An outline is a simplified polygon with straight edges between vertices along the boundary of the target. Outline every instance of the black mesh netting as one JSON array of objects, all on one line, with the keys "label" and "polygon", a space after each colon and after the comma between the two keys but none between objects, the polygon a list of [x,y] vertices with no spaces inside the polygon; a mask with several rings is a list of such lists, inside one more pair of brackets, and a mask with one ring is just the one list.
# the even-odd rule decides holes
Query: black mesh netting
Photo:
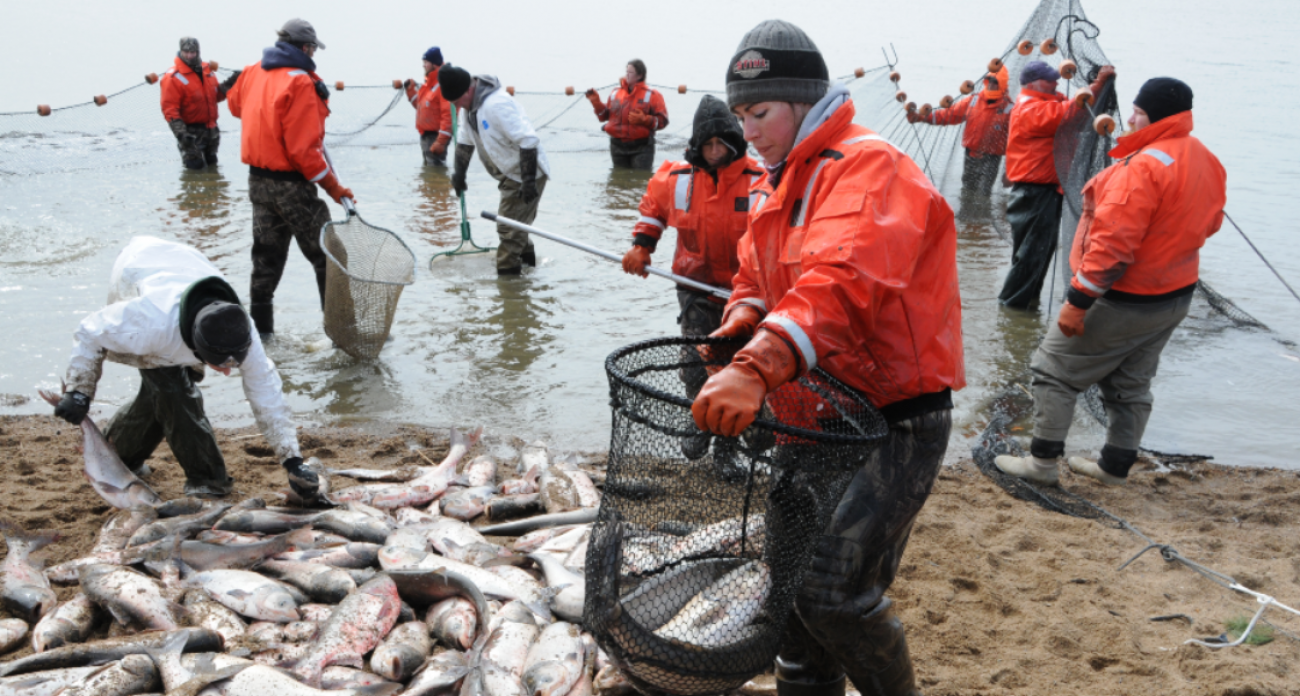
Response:
[{"label": "black mesh netting", "polygon": [[606,485],[586,560],[585,625],[638,688],[647,693],[687,695],[726,693],[770,667],[811,556],[812,540],[825,528],[855,470],[864,465],[888,429],[882,417],[861,395],[818,370],[769,394],[758,420],[737,438],[713,437],[695,428],[690,400],[711,370],[726,364],[744,342],[733,339],[665,338],[630,345],[607,358],[613,420]]},{"label": "black mesh netting", "polygon": [[345,221],[328,223],[322,227],[320,244],[328,259],[324,308],[324,330],[337,346],[355,358],[369,360],[377,357],[389,335],[398,302],[404,287],[414,282],[415,256],[403,240],[391,231],[371,225],[354,212],[350,212]]}]

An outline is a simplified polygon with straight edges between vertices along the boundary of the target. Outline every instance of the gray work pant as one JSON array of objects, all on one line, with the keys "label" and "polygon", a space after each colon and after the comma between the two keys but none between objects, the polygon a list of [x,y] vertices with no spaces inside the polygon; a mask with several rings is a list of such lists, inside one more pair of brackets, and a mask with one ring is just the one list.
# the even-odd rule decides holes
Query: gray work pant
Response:
[{"label": "gray work pant", "polygon": [[437,141],[439,134],[437,131],[425,132],[420,134],[420,145],[423,157],[424,166],[446,167],[446,159],[445,155],[441,156],[435,154],[429,150]]},{"label": "gray work pant", "polygon": [[[543,192],[548,178],[539,171],[536,182],[538,197],[531,202],[526,202],[518,195],[523,185],[507,177],[494,166],[483,160],[488,173],[497,180],[500,197],[498,215],[526,224],[531,224],[535,219]],[[497,229],[499,240],[496,258],[496,268],[501,269],[514,269],[522,267],[522,254],[527,250],[532,250],[533,246],[528,234],[498,222]]]},{"label": "gray work pant", "polygon": [[229,491],[232,485],[212,427],[204,412],[202,395],[195,381],[197,374],[187,366],[171,367],[139,370],[142,379],[138,395],[114,414],[104,433],[129,469],[138,470],[165,438],[187,478],[187,486],[197,487],[207,486],[219,491]]},{"label": "gray work pant", "polygon": [[1155,400],[1149,387],[1157,372],[1160,355],[1174,330],[1189,313],[1191,294],[1157,303],[1147,304],[1123,303],[1100,298],[1086,313],[1084,335],[1073,338],[1066,338],[1054,321],[1030,363],[1035,406],[1035,442],[1059,443],[1062,450],[1073,416],[1078,395],[1093,384],[1099,384],[1108,418],[1107,445],[1118,450],[1137,452]]}]

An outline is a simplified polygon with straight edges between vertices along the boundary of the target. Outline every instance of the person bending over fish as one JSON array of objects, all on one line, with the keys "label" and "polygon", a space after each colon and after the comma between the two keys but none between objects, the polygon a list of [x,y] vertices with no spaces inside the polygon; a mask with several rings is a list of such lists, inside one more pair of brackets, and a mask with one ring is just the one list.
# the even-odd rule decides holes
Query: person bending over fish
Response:
[{"label": "person bending over fish", "polygon": [[226,376],[238,367],[245,393],[260,429],[286,470],[291,488],[306,500],[316,496],[318,476],[303,467],[295,425],[282,395],[282,382],[236,294],[214,264],[192,247],[151,237],[136,236],[118,256],[111,272],[108,305],[82,320],[75,334],[75,348],[66,373],[64,394],[55,409],[55,415],[77,426],[87,415],[106,359],[139,368],[142,380],[138,396],[116,412],[105,432],[128,468],[138,473],[164,437],[186,475],[185,495],[218,498],[231,493],[233,480],[229,477],[197,385],[208,366]]}]

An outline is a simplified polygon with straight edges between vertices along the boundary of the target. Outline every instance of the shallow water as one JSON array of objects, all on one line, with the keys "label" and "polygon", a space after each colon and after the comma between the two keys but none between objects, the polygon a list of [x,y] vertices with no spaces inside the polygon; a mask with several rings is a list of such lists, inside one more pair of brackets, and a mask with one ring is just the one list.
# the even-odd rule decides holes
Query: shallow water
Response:
[{"label": "shallow water", "polygon": [[[607,447],[610,411],[602,361],[613,349],[634,341],[676,333],[676,300],[670,283],[628,277],[609,262],[538,239],[539,267],[516,279],[497,280],[489,254],[427,261],[458,241],[458,210],[445,172],[420,167],[411,108],[401,102],[380,125],[349,141],[333,140],[332,154],[366,221],[398,232],[417,253],[417,282],[403,292],[390,342],[376,363],[356,363],[324,339],[313,277],[295,248],[277,297],[277,339],[269,351],[280,367],[290,405],[304,422],[380,419],[463,427],[483,424],[500,435],[547,439],[563,450]],[[131,235],[149,234],[194,244],[215,260],[242,294],[247,289],[251,221],[246,170],[238,161],[238,132],[226,132],[217,171],[183,173],[155,105],[143,100],[137,128],[97,133],[76,172],[0,176],[0,311],[9,340],[0,351],[0,413],[47,413],[36,400],[5,406],[62,376],[76,322],[102,304],[112,260]],[[829,2],[803,12],[778,3],[733,5],[666,2],[631,31],[602,4],[574,4],[563,23],[537,8],[502,13],[490,46],[460,34],[439,39],[451,61],[496,74],[523,90],[606,84],[616,79],[627,53],[650,63],[650,82],[720,88],[722,69],[736,40],[762,16],[783,16],[803,26],[823,48],[833,76],[880,64],[878,45],[894,42],[909,91],[939,97],[1002,50],[1035,3],[928,3],[922,8]],[[1103,30],[1100,42],[1119,68],[1122,103],[1149,74],[1188,76],[1197,92],[1197,131],[1229,169],[1229,210],[1287,277],[1300,280],[1291,197],[1300,176],[1300,146],[1276,111],[1278,99],[1299,87],[1295,62],[1281,42],[1300,28],[1295,13],[1276,11],[1222,26],[1220,6],[1202,2],[1164,3],[1090,2],[1086,9]],[[1170,342],[1155,387],[1157,405],[1144,444],[1153,450],[1210,453],[1222,462],[1297,467],[1300,439],[1291,395],[1300,392],[1300,353],[1284,341],[1297,338],[1300,307],[1271,276],[1233,229],[1216,235],[1203,254],[1203,276],[1274,331],[1228,329],[1202,305]],[[624,251],[648,175],[612,170],[588,106],[561,95],[520,95],[536,125],[557,118],[542,134],[554,171],[536,225],[620,253]],[[967,455],[970,437],[984,427],[987,399],[1010,382],[1024,381],[1024,365],[1040,337],[1045,317],[1001,309],[994,300],[1009,259],[1008,247],[989,224],[961,224],[960,258],[969,388],[959,393],[950,458]],[[12,70],[0,77],[0,111],[29,109],[32,102],[68,103],[131,84],[141,72],[167,65],[177,36],[195,31],[174,17],[147,12],[130,19],[109,15],[70,18],[59,39],[93,47],[100,60],[94,73],[69,68],[58,82]],[[317,56],[324,79],[378,84],[416,71],[427,33],[387,15],[355,18],[343,3],[317,3],[309,16],[330,48]],[[280,11],[238,1],[214,18],[204,12],[203,53],[230,66],[255,59]],[[7,65],[25,50],[59,71],[69,58],[48,48],[51,9],[22,7],[18,24],[43,28],[0,48]],[[353,88],[335,94],[330,131],[346,130],[383,110],[393,92]],[[209,412],[221,426],[252,422],[237,380],[210,376],[203,386]],[[475,214],[498,203],[494,183],[475,163],[467,199],[475,240],[492,245],[495,228]],[[698,94],[668,95],[671,123],[658,159],[680,152]],[[139,379],[132,369],[108,367],[94,413],[105,414],[132,396]],[[1080,415],[1069,449],[1085,451],[1101,445],[1102,429]],[[146,164],[104,168],[95,165],[148,152]],[[17,158],[0,140],[0,171]],[[671,233],[655,261],[668,265]],[[50,152],[35,146],[21,155],[40,158]],[[534,34],[537,26],[555,27],[545,39]],[[222,129],[238,127],[223,109]],[[105,25],[116,31],[112,43],[101,37]],[[407,16],[429,11],[410,2]],[[699,21],[682,24],[683,11]]]}]

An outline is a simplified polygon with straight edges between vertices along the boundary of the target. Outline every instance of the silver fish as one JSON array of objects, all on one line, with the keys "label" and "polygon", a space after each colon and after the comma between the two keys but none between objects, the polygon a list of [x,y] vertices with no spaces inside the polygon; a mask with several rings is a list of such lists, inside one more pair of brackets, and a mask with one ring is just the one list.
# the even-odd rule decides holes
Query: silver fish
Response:
[{"label": "silver fish", "polygon": [[460,650],[466,650],[471,647],[477,634],[477,616],[474,603],[462,597],[452,597],[431,605],[426,614],[425,621],[433,636],[448,646]]},{"label": "silver fish", "polygon": [[329,618],[335,610],[335,606],[316,603],[309,603],[300,605],[299,610],[303,620],[312,621],[323,625]]},{"label": "silver fish", "polygon": [[276,510],[262,509],[232,510],[223,516],[212,528],[220,530],[249,533],[276,534],[302,528],[313,523],[322,513],[318,512],[302,512],[288,513]]},{"label": "silver fish", "polygon": [[382,547],[378,544],[362,542],[350,542],[345,545],[301,551],[293,551],[282,553],[272,557],[272,560],[301,561],[326,565],[341,568],[365,568],[375,564]]},{"label": "silver fish", "polygon": [[357,589],[357,583],[343,570],[322,564],[300,561],[284,561],[270,560],[259,566],[258,570],[268,574],[296,587],[308,595],[312,600],[324,603],[336,603]]},{"label": "silver fish", "polygon": [[583,576],[566,568],[559,558],[540,551],[532,553],[528,557],[536,561],[542,569],[549,587],[561,590],[551,599],[551,607],[556,615],[568,621],[581,622],[585,600],[585,581]]},{"label": "silver fish", "polygon": [[298,597],[302,597],[301,593],[291,586],[250,571],[238,570],[209,570],[185,576],[188,585],[204,589],[213,599],[243,616],[254,619],[284,623],[299,620],[300,616],[297,611]]},{"label": "silver fish", "polygon": [[341,535],[351,540],[381,544],[393,530],[394,526],[391,522],[354,509],[333,509],[319,515],[311,522],[316,528]]},{"label": "silver fish", "polygon": [[[0,653],[7,653],[20,645],[28,632],[28,624],[20,619],[10,618],[0,620]],[[42,622],[46,621],[43,617]]]},{"label": "silver fish", "polygon": [[299,530],[278,535],[252,544],[214,544],[191,540],[181,542],[180,547],[181,559],[192,568],[199,571],[211,569],[240,569],[252,567],[270,557],[311,543],[311,535],[309,530]]},{"label": "silver fish", "polygon": [[384,687],[391,691],[396,692],[401,690],[401,685],[389,681],[375,674],[349,667],[336,665],[325,668],[322,672],[321,688],[325,690],[360,689],[368,687]]},{"label": "silver fish", "polygon": [[395,510],[393,515],[399,527],[415,527],[427,525],[437,521],[441,515],[430,511],[425,511],[410,507],[403,507]]},{"label": "silver fish", "polygon": [[[743,543],[748,554],[761,554],[765,530],[765,516],[757,513],[744,520],[740,517],[730,518],[701,528],[684,537],[653,533],[628,539],[623,547],[623,572],[632,575],[644,575],[681,561],[722,552],[732,553],[740,551]],[[645,539],[646,543],[634,543]]]},{"label": "silver fish", "polygon": [[[547,592],[517,585],[481,568],[431,554],[426,554],[420,560],[406,559],[400,564],[384,564],[384,570],[443,570],[452,572],[465,577],[487,595],[509,600],[518,599],[540,616],[550,619]],[[383,565],[385,559],[381,554],[380,560]]]},{"label": "silver fish", "polygon": [[57,598],[48,580],[38,565],[41,561],[30,558],[34,553],[60,538],[58,533],[51,531],[26,532],[6,523],[1,523],[0,529],[3,533],[8,551],[0,570],[3,600],[13,613],[31,625],[57,606]]},{"label": "silver fish", "polygon": [[84,642],[90,635],[99,616],[98,607],[83,593],[79,593],[70,600],[61,604],[52,612],[43,617],[33,629],[31,642],[34,652],[40,652],[66,644]]},{"label": "silver fish", "polygon": [[536,643],[530,648],[522,678],[523,684],[531,696],[564,696],[578,681],[586,664],[585,647],[579,627],[568,622],[555,622],[543,630]]},{"label": "silver fish", "polygon": [[[93,489],[114,508],[127,509],[140,505],[153,506],[162,501],[152,489],[125,466],[116,451],[103,435],[91,418],[85,417],[80,424],[83,436],[84,472]],[[40,395],[54,406],[62,400],[51,392],[40,390]]]},{"label": "silver fish", "polygon": [[61,696],[132,696],[151,690],[159,684],[159,674],[153,660],[146,655],[135,654],[126,656],[89,677],[80,685],[68,687],[61,692]]},{"label": "silver fish", "polygon": [[390,486],[386,489],[372,489],[350,493],[354,489],[345,489],[334,494],[331,498],[336,504],[351,501],[364,502],[384,509],[421,505],[440,498],[456,475],[456,467],[467,451],[477,443],[482,433],[481,427],[467,435],[463,435],[454,428],[451,432],[451,446],[447,457],[437,467],[423,468],[419,476],[401,485]]},{"label": "silver fish", "polygon": [[265,696],[270,693],[279,696],[381,696],[386,692],[381,690],[355,689],[322,690],[302,683],[289,673],[277,668],[259,664],[255,664],[241,671],[229,679],[219,684],[219,696]]},{"label": "silver fish", "polygon": [[304,683],[312,687],[320,684],[322,670],[327,666],[338,664],[360,668],[364,666],[362,656],[374,649],[396,623],[402,605],[392,578],[382,575],[370,581],[342,601],[321,630],[320,636],[292,671]]},{"label": "silver fish", "polygon": [[397,482],[409,481],[417,477],[421,472],[421,467],[406,466],[395,469],[367,469],[363,468],[341,469],[326,469],[331,475],[340,476],[361,480]]},{"label": "silver fish", "polygon": [[714,648],[733,644],[751,636],[750,625],[762,610],[771,587],[771,577],[766,565],[758,562],[748,562],[728,573],[694,597],[667,623],[655,631],[656,635],[706,648]]},{"label": "silver fish", "polygon": [[497,666],[516,680],[522,677],[530,648],[536,641],[542,629],[536,624],[530,611],[519,602],[515,601],[503,606],[496,616],[496,624],[484,645],[476,666],[485,662]]},{"label": "silver fish", "polygon": [[17,674],[98,664],[122,659],[126,655],[143,654],[146,648],[159,646],[174,633],[180,633],[186,636],[185,651],[202,652],[220,651],[222,647],[222,637],[216,633],[202,628],[187,628],[172,632],[149,632],[68,645],[0,664],[0,677]]},{"label": "silver fish", "polygon": [[91,565],[80,568],[80,579],[82,590],[90,600],[109,611],[119,623],[136,622],[148,629],[159,630],[173,630],[179,628],[184,611],[182,607],[164,596],[162,586],[155,580],[137,571],[120,566],[100,565]]},{"label": "silver fish", "polygon": [[548,527],[531,531],[515,539],[510,546],[516,552],[526,554],[540,549],[542,545],[551,539],[575,528],[572,524],[553,527]]},{"label": "silver fish", "polygon": [[497,466],[493,460],[485,456],[480,455],[466,465],[461,476],[457,481],[460,485],[471,488],[481,486],[494,484],[496,476]]},{"label": "silver fish", "polygon": [[466,521],[473,519],[483,513],[487,501],[495,495],[495,487],[490,485],[485,485],[474,488],[458,488],[448,492],[441,500],[441,511],[444,516],[459,520]]},{"label": "silver fish", "polygon": [[56,696],[65,688],[82,684],[89,678],[104,669],[103,665],[52,670],[0,678],[0,696]]},{"label": "silver fish", "polygon": [[432,656],[410,682],[403,696],[441,696],[455,690],[468,671],[468,667],[465,654],[454,650],[448,650]]},{"label": "silver fish", "polygon": [[598,512],[598,508],[589,508],[563,513],[542,515],[526,519],[479,527],[478,531],[486,535],[509,536],[521,535],[537,530],[550,527],[585,524],[594,522]]},{"label": "silver fish", "polygon": [[113,515],[101,528],[96,544],[91,550],[92,554],[102,552],[120,550],[125,548],[133,534],[144,526],[157,520],[158,514],[154,508],[143,506],[139,506],[126,510],[122,510]]},{"label": "silver fish", "polygon": [[161,519],[156,520],[141,527],[128,539],[127,546],[132,547],[160,540],[165,537],[180,533],[186,535],[184,531],[193,530],[196,534],[198,530],[210,527],[228,511],[233,507],[229,504],[221,503],[194,514]]},{"label": "silver fish", "polygon": [[207,628],[221,635],[226,644],[232,644],[247,633],[247,625],[239,614],[210,598],[205,591],[196,589],[186,592],[184,599],[184,604],[190,624],[197,627]]},{"label": "silver fish", "polygon": [[373,672],[389,680],[406,682],[426,660],[433,647],[429,634],[429,627],[421,621],[413,621],[396,626],[373,652],[370,661],[370,667]]}]

